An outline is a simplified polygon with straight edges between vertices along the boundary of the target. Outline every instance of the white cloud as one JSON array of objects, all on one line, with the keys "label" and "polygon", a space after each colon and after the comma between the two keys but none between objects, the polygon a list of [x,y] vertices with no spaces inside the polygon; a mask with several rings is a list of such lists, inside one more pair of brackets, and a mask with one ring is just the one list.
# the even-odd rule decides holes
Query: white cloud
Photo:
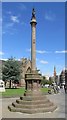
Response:
[{"label": "white cloud", "polygon": [[[0,60],[8,61],[7,60],[9,59],[5,58],[0,58]],[[14,60],[20,61],[20,59],[16,59]]]},{"label": "white cloud", "polygon": [[13,16],[13,15],[10,17],[12,22],[16,23],[20,23],[19,22],[18,16]]},{"label": "white cloud", "polygon": [[62,50],[64,51],[55,51],[55,53],[67,53],[67,50]]},{"label": "white cloud", "polygon": [[9,59],[5,59],[1,58],[0,59],[1,60],[7,61]]},{"label": "white cloud", "polygon": [[[18,16],[15,16],[11,15],[10,18],[11,22],[5,23],[5,25],[3,25],[3,26],[5,30],[3,33],[4,34],[8,31],[10,30],[13,35],[12,31],[13,31],[14,31],[14,27],[13,30],[12,30],[12,26],[13,27],[15,23],[19,23],[19,21]],[[5,33],[5,31],[6,31],[6,32]]]},{"label": "white cloud", "polygon": [[20,61],[22,60],[18,58],[19,59],[15,59],[15,60]]},{"label": "white cloud", "polygon": [[36,50],[36,52],[41,54],[48,53],[46,51],[40,50]]},{"label": "white cloud", "polygon": [[44,64],[48,64],[48,62],[43,60],[41,60],[40,63]]},{"label": "white cloud", "polygon": [[56,17],[55,13],[54,15],[50,10],[48,13],[45,13],[45,19],[49,21],[54,21]]},{"label": "white cloud", "polygon": [[4,55],[5,54],[1,51],[0,50],[0,55]]},{"label": "white cloud", "polygon": [[[43,50],[36,50],[36,53],[42,54],[49,53],[51,53]],[[31,52],[31,48],[26,50],[29,52]]]},{"label": "white cloud", "polygon": [[26,50],[27,52],[31,52],[31,48]]}]

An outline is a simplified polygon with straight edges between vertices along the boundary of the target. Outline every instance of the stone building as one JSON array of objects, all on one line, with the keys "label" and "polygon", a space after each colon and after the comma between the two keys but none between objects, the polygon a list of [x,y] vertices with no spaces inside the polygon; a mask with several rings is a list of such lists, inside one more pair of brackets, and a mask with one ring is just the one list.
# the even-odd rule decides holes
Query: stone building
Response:
[{"label": "stone building", "polygon": [[62,70],[60,76],[60,87],[64,87],[66,79],[65,80],[66,76],[66,70]]},{"label": "stone building", "polygon": [[22,70],[20,83],[21,86],[25,86],[25,73],[27,73],[31,71],[31,60],[26,58],[22,58],[21,61],[21,68]]}]

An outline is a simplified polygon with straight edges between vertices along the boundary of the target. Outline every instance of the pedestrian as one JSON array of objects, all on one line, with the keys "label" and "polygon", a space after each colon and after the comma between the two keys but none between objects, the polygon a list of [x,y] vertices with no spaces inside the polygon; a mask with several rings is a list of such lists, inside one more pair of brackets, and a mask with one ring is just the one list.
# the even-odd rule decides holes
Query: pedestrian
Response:
[{"label": "pedestrian", "polygon": [[54,85],[53,87],[55,95],[57,93],[56,88]]},{"label": "pedestrian", "polygon": [[64,85],[64,88],[66,94],[67,86],[67,85]]},{"label": "pedestrian", "polygon": [[56,86],[57,93],[59,93],[60,87],[58,86]]}]

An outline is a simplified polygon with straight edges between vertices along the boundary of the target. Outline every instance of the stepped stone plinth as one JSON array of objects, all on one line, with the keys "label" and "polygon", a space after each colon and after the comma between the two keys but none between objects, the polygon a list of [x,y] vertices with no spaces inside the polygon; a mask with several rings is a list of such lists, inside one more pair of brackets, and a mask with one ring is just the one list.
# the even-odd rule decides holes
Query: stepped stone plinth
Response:
[{"label": "stepped stone plinth", "polygon": [[42,77],[40,73],[39,75],[36,71],[35,73],[26,73],[25,77],[26,79],[25,78],[26,86],[26,93],[25,91],[24,96],[21,96],[19,100],[18,98],[15,103],[14,101],[11,106],[10,104],[8,107],[10,111],[15,112],[19,112],[31,114],[36,113],[52,112],[58,107],[48,99],[47,98],[46,96],[41,93],[40,88],[40,83],[42,79]]},{"label": "stepped stone plinth", "polygon": [[38,113],[49,112],[53,112],[57,107],[58,106],[54,105],[55,104],[50,101],[50,99],[49,101],[45,95],[42,95],[40,91],[34,92],[36,91],[27,91],[26,94],[26,96],[23,96],[19,98],[21,99],[17,99],[15,103],[14,101],[11,106],[10,104],[8,107],[10,111],[15,112],[30,113],[28,114]]},{"label": "stepped stone plinth", "polygon": [[33,73],[33,72],[29,73],[26,73],[25,77],[26,87],[26,93],[25,91],[24,96],[21,96],[19,100],[18,98],[15,103],[14,101],[11,106],[10,104],[8,107],[10,111],[15,112],[30,113],[28,114],[38,113],[49,112],[53,112],[57,107],[57,106],[53,104],[55,103],[53,103],[49,100],[48,100],[46,96],[41,93],[40,89],[40,85],[42,78],[41,74],[39,74],[36,72]]},{"label": "stepped stone plinth", "polygon": [[36,23],[37,25],[35,14],[35,12],[33,8],[32,14],[32,18],[30,24],[31,24],[32,32],[30,33],[32,33],[31,37],[32,35],[31,48],[31,71],[30,71],[27,73],[25,75],[26,91],[24,94],[24,96],[21,96],[19,100],[18,98],[15,103],[14,101],[11,106],[10,104],[8,107],[8,108],[10,111],[15,112],[30,113],[28,114],[39,113],[48,112],[52,112],[58,107],[55,105],[49,100],[47,98],[44,94],[43,96],[40,90],[41,85],[42,75],[38,73],[38,71],[36,69],[36,34],[35,36],[36,32]]}]

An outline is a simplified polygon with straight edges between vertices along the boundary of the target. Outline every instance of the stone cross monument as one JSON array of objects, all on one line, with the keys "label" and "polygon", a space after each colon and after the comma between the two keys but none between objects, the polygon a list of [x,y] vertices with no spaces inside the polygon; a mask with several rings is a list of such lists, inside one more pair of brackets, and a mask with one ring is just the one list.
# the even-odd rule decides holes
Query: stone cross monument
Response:
[{"label": "stone cross monument", "polygon": [[10,111],[15,112],[29,113],[30,114],[37,113],[42,112],[40,113],[47,112],[52,112],[58,107],[55,105],[49,100],[47,98],[44,94],[43,96],[40,90],[40,85],[42,78],[41,73],[40,75],[36,69],[36,24],[37,24],[35,15],[35,11],[34,8],[32,12],[32,16],[31,23],[30,21],[32,31],[31,32],[32,34],[31,39],[32,37],[31,46],[31,71],[28,71],[25,75],[26,91],[24,94],[24,96],[21,96],[19,100],[18,98],[15,103],[14,101],[11,106],[10,104],[8,107],[8,108]]},{"label": "stone cross monument", "polygon": [[26,89],[27,90],[38,90],[40,85],[40,83],[42,79],[42,78],[41,74],[38,73],[36,69],[36,23],[37,25],[35,13],[34,7],[32,11],[32,16],[30,24],[31,24],[31,72],[30,73],[26,73],[25,75]]},{"label": "stone cross monument", "polygon": [[36,69],[36,27],[37,21],[36,23],[35,11],[33,7],[31,22],[30,21],[31,27],[31,69],[33,73]]}]

